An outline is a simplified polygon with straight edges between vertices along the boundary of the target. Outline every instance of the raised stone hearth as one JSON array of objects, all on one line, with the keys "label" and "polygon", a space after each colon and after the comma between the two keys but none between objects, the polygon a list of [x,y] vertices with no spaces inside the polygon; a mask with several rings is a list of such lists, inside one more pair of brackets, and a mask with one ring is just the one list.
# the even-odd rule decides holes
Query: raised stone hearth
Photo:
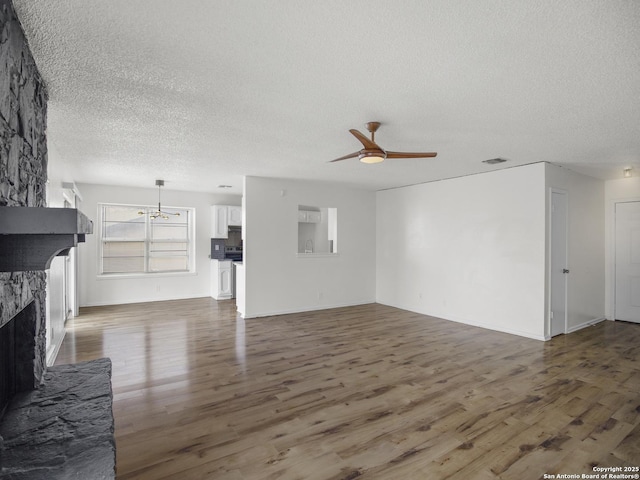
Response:
[{"label": "raised stone hearth", "polygon": [[98,480],[115,478],[115,458],[114,425],[112,412],[111,361],[106,358],[76,364],[50,367],[45,375],[44,383],[39,389],[18,394],[10,405],[0,425],[0,478],[10,480],[66,480],[71,479]]}]

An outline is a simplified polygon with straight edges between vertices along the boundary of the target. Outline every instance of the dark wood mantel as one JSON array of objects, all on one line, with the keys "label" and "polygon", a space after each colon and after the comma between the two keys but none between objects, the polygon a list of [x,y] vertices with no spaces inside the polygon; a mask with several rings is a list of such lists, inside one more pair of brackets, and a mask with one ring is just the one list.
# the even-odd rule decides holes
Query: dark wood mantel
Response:
[{"label": "dark wood mantel", "polygon": [[54,256],[68,254],[69,249],[86,240],[84,235],[93,233],[93,222],[77,209],[65,208],[21,207],[0,207],[0,272],[31,271],[48,269]]}]

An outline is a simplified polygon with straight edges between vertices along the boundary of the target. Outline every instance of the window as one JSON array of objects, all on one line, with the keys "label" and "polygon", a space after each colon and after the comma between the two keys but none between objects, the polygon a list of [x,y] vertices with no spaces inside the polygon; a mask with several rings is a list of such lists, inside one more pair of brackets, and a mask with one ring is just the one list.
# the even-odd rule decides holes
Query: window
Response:
[{"label": "window", "polygon": [[159,217],[152,219],[149,214],[156,210],[156,207],[125,205],[100,204],[101,222],[101,245],[99,270],[102,275],[117,274],[149,274],[165,272],[188,272],[193,270],[194,244],[193,238],[194,208],[171,208],[163,207],[163,211],[170,213],[179,213],[179,215],[170,215],[166,218]]}]

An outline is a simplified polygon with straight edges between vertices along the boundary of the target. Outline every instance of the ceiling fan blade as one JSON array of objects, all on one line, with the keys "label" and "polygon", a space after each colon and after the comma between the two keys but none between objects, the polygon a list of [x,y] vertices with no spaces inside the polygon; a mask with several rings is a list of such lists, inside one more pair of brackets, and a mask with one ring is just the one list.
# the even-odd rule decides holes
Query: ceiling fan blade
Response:
[{"label": "ceiling fan blade", "polygon": [[352,158],[358,157],[360,153],[360,151],[358,151],[336,159],[330,161],[329,163],[340,161]]},{"label": "ceiling fan blade", "polygon": [[365,149],[369,149],[382,150],[377,144],[363,134],[357,130],[353,129],[350,130],[350,134],[351,133],[362,143],[365,148]]},{"label": "ceiling fan blade", "polygon": [[438,156],[436,152],[399,152],[387,151],[387,158],[429,158]]}]

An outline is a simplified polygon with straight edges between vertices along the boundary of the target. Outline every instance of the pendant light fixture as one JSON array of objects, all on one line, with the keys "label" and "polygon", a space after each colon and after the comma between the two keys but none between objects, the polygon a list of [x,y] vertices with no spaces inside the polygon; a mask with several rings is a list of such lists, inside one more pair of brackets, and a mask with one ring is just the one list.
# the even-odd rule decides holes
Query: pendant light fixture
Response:
[{"label": "pendant light fixture", "polygon": [[[168,212],[162,211],[161,202],[160,191],[162,186],[164,186],[164,180],[159,179],[155,181],[155,183],[159,190],[158,195],[158,206],[157,211],[153,211],[149,213],[150,218],[153,220],[159,217],[163,219],[168,219],[169,215],[178,216],[181,214],[178,212]],[[142,216],[145,212],[144,211],[139,211],[138,214]]]}]

